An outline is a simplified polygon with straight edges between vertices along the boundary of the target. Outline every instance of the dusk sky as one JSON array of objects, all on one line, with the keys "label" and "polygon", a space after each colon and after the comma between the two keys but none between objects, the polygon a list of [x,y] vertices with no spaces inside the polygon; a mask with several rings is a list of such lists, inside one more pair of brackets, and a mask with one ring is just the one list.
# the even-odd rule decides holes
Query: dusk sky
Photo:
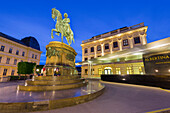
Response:
[{"label": "dusk sky", "polygon": [[[82,41],[90,38],[97,35],[117,29],[126,26],[131,26],[143,22],[148,28],[147,35],[147,39],[148,43],[165,38],[170,36],[170,0],[118,0],[73,0],[1,0],[0,13],[0,32],[4,33],[18,39],[21,39],[28,36],[32,36],[36,38],[39,42],[41,51],[43,52],[41,56],[40,64],[45,64],[46,58],[45,54],[46,52],[45,46],[51,41],[61,41],[61,38],[55,35],[54,39],[51,39],[51,29],[55,27],[55,23],[51,16],[51,9],[54,8],[58,9],[62,13],[60,14],[68,13],[68,17],[71,21],[70,24],[72,29],[74,33],[75,45],[73,42],[71,45],[76,51],[78,54],[76,58],[76,62],[81,62],[82,52],[80,45]],[[66,40],[64,37],[64,43]]]}]

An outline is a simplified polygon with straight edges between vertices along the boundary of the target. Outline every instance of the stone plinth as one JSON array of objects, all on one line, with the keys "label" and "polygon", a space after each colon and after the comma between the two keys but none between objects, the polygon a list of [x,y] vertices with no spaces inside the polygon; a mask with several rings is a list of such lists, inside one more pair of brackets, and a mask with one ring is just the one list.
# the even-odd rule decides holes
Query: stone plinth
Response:
[{"label": "stone plinth", "polygon": [[77,54],[74,49],[70,46],[64,43],[62,43],[57,41],[53,41],[49,43],[46,47],[46,53],[47,51],[46,56],[47,56],[45,68],[46,70],[46,75],[72,75],[77,73],[77,71],[75,67],[75,57]]}]

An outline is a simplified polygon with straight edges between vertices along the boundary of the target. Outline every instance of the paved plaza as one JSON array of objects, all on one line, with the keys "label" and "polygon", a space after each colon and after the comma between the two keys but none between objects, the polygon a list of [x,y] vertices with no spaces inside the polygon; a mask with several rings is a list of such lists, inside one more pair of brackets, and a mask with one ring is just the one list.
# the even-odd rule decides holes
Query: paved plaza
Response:
[{"label": "paved plaza", "polygon": [[166,91],[159,88],[143,86],[133,85],[117,83],[109,83],[105,82],[106,89],[104,93],[104,94],[92,101],[74,106],[58,109],[46,111],[42,111],[36,112],[34,113],[141,113],[153,111],[168,108],[170,108],[170,93]]},{"label": "paved plaza", "polygon": [[[158,110],[168,108],[170,108],[170,94],[168,90],[164,90],[159,88],[143,86],[118,83],[103,82],[106,87],[104,94],[97,98],[93,100],[86,103],[81,104],[74,106],[57,109],[46,111],[40,111],[34,113],[141,113]],[[0,88],[6,87],[17,86],[17,84],[22,84],[25,82],[23,81],[19,81],[17,82],[0,83]],[[33,113],[35,112],[31,112],[29,113]]]}]

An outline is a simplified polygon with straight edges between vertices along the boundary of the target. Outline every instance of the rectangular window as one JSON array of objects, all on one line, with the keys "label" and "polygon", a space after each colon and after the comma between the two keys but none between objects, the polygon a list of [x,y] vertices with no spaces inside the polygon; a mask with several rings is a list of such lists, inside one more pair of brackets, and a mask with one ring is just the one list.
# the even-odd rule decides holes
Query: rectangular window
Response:
[{"label": "rectangular window", "polygon": [[25,52],[22,52],[22,56],[25,56]]},{"label": "rectangular window", "polygon": [[15,70],[12,70],[11,73],[11,75],[14,75]]},{"label": "rectangular window", "polygon": [[89,58],[85,58],[84,61],[87,61],[88,59]]},{"label": "rectangular window", "polygon": [[16,55],[19,55],[19,50],[17,50],[16,53]]},{"label": "rectangular window", "polygon": [[126,40],[123,40],[123,46],[128,46],[129,44],[128,43],[128,39],[124,39]]},{"label": "rectangular window", "polygon": [[113,48],[117,48],[118,46],[118,42],[116,41],[117,42],[113,42]]},{"label": "rectangular window", "polygon": [[9,64],[10,60],[10,58],[7,58],[6,63],[7,64]]},{"label": "rectangular window", "polygon": [[35,59],[37,59],[37,55],[35,55]]},{"label": "rectangular window", "polygon": [[18,64],[17,63],[17,59],[14,60],[14,65]]},{"label": "rectangular window", "polygon": [[91,52],[94,52],[94,47],[91,47]]},{"label": "rectangular window", "polygon": [[2,57],[0,57],[0,62],[1,64]]},{"label": "rectangular window", "polygon": [[7,72],[7,69],[4,69],[3,75],[6,76]]},{"label": "rectangular window", "polygon": [[12,48],[10,48],[9,51],[9,53],[12,53]]},{"label": "rectangular window", "polygon": [[84,53],[88,53],[88,49],[86,48],[84,52]]},{"label": "rectangular window", "polygon": [[102,73],[102,69],[100,69],[102,68],[98,69],[98,74],[101,75]]},{"label": "rectangular window", "polygon": [[96,57],[102,57],[100,55]]},{"label": "rectangular window", "polygon": [[140,74],[144,74],[143,69],[144,71],[144,67],[139,67],[139,72]]},{"label": "rectangular window", "polygon": [[23,60],[20,61],[23,62]]},{"label": "rectangular window", "polygon": [[140,37],[135,37],[134,40],[135,45],[136,44],[140,43]]},{"label": "rectangular window", "polygon": [[85,69],[85,73],[87,76],[88,72],[88,69]]},{"label": "rectangular window", "polygon": [[120,68],[116,68],[116,74],[121,74]]},{"label": "rectangular window", "polygon": [[97,51],[101,51],[101,45],[98,45],[97,47]]},{"label": "rectangular window", "polygon": [[107,44],[109,43],[105,44],[105,50],[109,49],[109,44]]},{"label": "rectangular window", "polygon": [[6,46],[1,46],[1,47],[0,51],[4,51],[5,47]]},{"label": "rectangular window", "polygon": [[131,67],[127,67],[127,74],[132,74],[132,68]]},{"label": "rectangular window", "polygon": [[34,58],[34,54],[32,54],[32,58]]}]

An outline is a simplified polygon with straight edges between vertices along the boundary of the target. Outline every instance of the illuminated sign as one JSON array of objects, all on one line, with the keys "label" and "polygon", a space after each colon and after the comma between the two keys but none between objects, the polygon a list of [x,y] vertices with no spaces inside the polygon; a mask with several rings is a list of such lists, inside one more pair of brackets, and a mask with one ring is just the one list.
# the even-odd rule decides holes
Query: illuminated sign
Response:
[{"label": "illuminated sign", "polygon": [[147,58],[145,58],[145,61],[151,61],[164,60],[170,60],[170,56],[168,55],[163,55],[159,56],[154,56]]}]

